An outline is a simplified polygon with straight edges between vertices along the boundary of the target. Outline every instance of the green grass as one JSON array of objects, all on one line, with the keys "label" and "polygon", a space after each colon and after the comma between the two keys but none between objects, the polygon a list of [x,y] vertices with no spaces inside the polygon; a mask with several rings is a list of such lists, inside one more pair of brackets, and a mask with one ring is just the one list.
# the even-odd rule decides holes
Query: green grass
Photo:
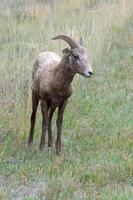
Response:
[{"label": "green grass", "polygon": [[[0,3],[1,14],[0,19],[0,58],[1,62],[0,69],[0,199],[8,200],[20,198],[27,200],[39,199],[54,200],[132,200],[133,196],[133,72],[132,68],[133,64],[133,3],[129,0],[126,5],[123,1],[102,1],[98,4],[90,6],[90,1],[79,0],[65,2],[59,1],[57,8],[57,15],[54,19],[49,18],[50,10],[49,5],[41,1],[30,0],[26,1],[20,1],[17,5],[13,4],[8,7]],[[55,51],[61,55],[61,49],[65,47],[65,43],[60,41],[56,42],[51,40],[52,37],[61,33],[67,34],[73,37],[78,41],[79,37],[83,33],[89,54],[90,62],[94,71],[94,76],[89,80],[77,75],[74,80],[74,93],[70,99],[64,116],[63,133],[62,139],[63,145],[63,149],[60,156],[56,156],[54,147],[51,149],[47,148],[45,155],[41,155],[38,149],[41,130],[41,119],[40,108],[38,114],[33,148],[30,151],[27,146],[27,140],[30,126],[31,96],[30,88],[32,65],[38,53],[47,50]],[[56,116],[54,116],[53,126],[54,140],[56,137],[56,129],[55,122]],[[86,11],[85,2],[88,2],[88,8]],[[3,13],[3,5],[5,9]]]}]

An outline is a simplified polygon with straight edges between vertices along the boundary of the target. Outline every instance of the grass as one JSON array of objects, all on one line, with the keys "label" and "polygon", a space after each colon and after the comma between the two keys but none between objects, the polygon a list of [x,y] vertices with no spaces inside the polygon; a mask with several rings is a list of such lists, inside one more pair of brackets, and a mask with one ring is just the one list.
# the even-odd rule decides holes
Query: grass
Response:
[{"label": "grass", "polygon": [[[133,72],[132,68],[133,60],[133,11],[133,5],[132,1],[113,1],[98,1],[101,2],[95,5],[96,1],[88,1],[88,6],[84,0],[77,1],[59,2],[57,8],[57,14],[55,18],[49,18],[50,12],[49,4],[42,1],[29,0],[27,1],[21,1],[17,4],[12,3],[7,5],[0,3],[1,14],[0,17],[0,58],[1,62],[0,69],[1,70],[0,77],[0,199],[17,199],[34,200],[39,199],[54,200],[58,199],[63,200],[131,200],[133,195],[133,105]],[[63,143],[63,150],[60,156],[56,156],[54,147],[46,150],[45,156],[40,155],[38,148],[40,138],[41,124],[41,115],[39,109],[35,133],[34,147],[29,151],[27,144],[28,133],[29,135],[31,105],[30,88],[32,66],[35,58],[39,52],[47,50],[55,51],[61,55],[61,49],[67,45],[62,42],[52,42],[50,38],[61,33],[67,34],[77,39],[83,33],[89,54],[90,62],[94,71],[94,75],[92,79],[88,80],[78,75],[74,78],[74,92],[70,100],[64,116],[63,135],[62,139]],[[56,136],[55,117],[54,115],[53,125],[54,139]],[[3,6],[5,10],[2,14]]]}]

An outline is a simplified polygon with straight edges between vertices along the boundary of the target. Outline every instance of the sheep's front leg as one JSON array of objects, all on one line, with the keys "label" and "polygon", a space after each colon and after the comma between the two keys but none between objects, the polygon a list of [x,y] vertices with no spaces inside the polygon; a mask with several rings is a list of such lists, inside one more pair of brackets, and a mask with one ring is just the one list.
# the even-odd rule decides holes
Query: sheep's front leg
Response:
[{"label": "sheep's front leg", "polygon": [[67,100],[63,101],[60,105],[58,109],[58,113],[57,122],[56,121],[57,125],[57,133],[56,148],[56,152],[58,155],[61,151],[61,132],[62,128],[63,116],[65,109],[65,108],[67,104]]},{"label": "sheep's front leg", "polygon": [[41,103],[42,119],[43,117],[42,122],[42,132],[40,144],[40,151],[42,152],[44,150],[45,146],[45,140],[46,134],[48,127],[48,107],[46,101],[42,100]]},{"label": "sheep's front leg", "polygon": [[56,106],[52,107],[51,106],[49,113],[49,117],[48,130],[48,146],[51,147],[53,143],[52,132],[51,122],[52,120],[53,114],[56,108]]}]

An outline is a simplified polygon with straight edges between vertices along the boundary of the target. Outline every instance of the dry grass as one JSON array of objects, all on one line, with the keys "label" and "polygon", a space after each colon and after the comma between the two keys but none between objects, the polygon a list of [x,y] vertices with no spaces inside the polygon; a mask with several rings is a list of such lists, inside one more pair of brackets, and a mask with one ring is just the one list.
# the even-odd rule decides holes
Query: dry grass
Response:
[{"label": "dry grass", "polygon": [[[99,1],[96,5],[96,1],[72,1],[64,2],[60,1],[57,10],[57,14],[55,18],[50,19],[50,8],[48,4],[41,1],[30,0],[17,2],[17,4],[12,0],[9,5],[0,3],[1,12],[0,19],[0,58],[1,62],[0,69],[0,163],[0,174],[4,181],[4,187],[0,179],[0,199],[16,199],[14,191],[11,196],[9,192],[17,190],[17,186],[31,188],[26,185],[32,186],[40,180],[45,182],[44,187],[37,191],[34,197],[28,193],[24,192],[22,199],[28,200],[39,199],[53,200],[56,199],[64,200],[71,199],[86,200],[90,199],[119,200],[127,200],[132,199],[133,194],[132,189],[132,184],[133,164],[132,160],[133,132],[133,72],[132,68],[133,58],[133,51],[132,47],[133,43],[133,5],[132,1]],[[52,36],[62,33],[72,36],[78,40],[81,33],[83,33],[89,53],[90,61],[94,71],[94,75],[91,80],[87,80],[78,75],[75,77],[74,84],[75,91],[69,102],[65,115],[63,133],[63,151],[59,158],[56,156],[54,147],[50,150],[49,148],[43,158],[38,151],[38,143],[40,138],[41,118],[39,110],[35,135],[35,144],[31,152],[27,147],[27,139],[29,131],[29,121],[31,109],[30,92],[31,71],[34,60],[38,53],[42,51],[49,50],[55,51],[61,55],[61,49],[67,44],[63,43],[50,41]],[[55,123],[53,123],[53,128],[55,133]]]}]

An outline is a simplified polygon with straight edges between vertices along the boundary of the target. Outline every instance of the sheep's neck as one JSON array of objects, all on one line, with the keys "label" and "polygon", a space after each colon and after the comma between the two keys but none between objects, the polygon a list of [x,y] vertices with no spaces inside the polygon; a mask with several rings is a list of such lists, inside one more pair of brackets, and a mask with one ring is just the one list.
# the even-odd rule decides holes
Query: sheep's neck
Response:
[{"label": "sheep's neck", "polygon": [[70,86],[73,79],[75,73],[71,70],[67,63],[63,62],[61,62],[58,66],[58,68],[55,74],[55,77],[58,90],[60,90],[64,91],[70,88],[68,87]]}]

